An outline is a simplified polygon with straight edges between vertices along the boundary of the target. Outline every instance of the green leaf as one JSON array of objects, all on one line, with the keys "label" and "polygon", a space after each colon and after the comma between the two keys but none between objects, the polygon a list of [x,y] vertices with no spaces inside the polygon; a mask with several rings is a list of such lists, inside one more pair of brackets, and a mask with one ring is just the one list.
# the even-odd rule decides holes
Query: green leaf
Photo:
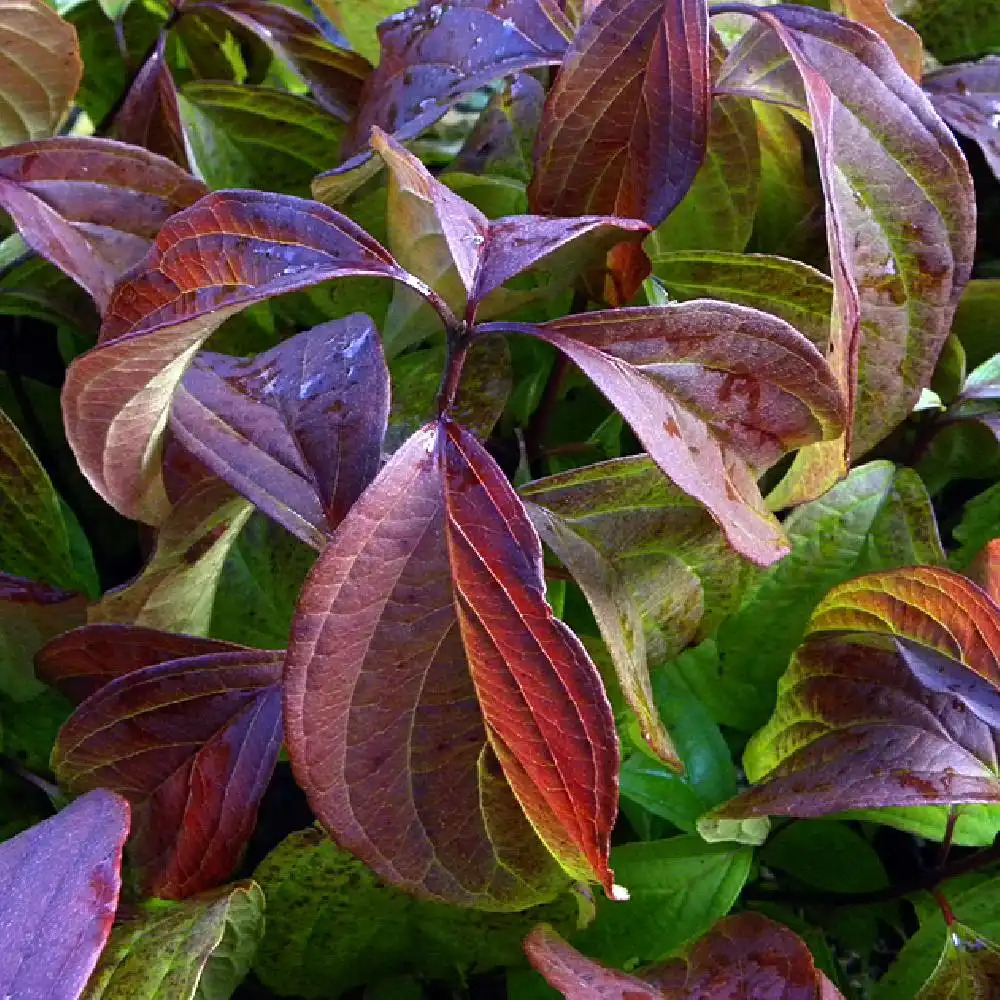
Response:
[{"label": "green leaf", "polygon": [[961,546],[949,557],[949,564],[955,569],[964,571],[987,542],[1000,535],[1000,482],[971,499],[965,506],[960,523],[953,530],[953,535]]},{"label": "green leaf", "polygon": [[[841,818],[857,819],[874,822],[907,832],[917,837],[941,843],[946,835],[950,806],[912,806],[850,811],[840,814]],[[966,804],[958,806],[958,816],[951,840],[956,846],[981,847],[991,845],[1000,831],[1000,805],[990,804]]]},{"label": "green leaf", "polygon": [[174,903],[156,899],[143,904],[136,915],[127,918],[115,927],[81,1000],[227,1000],[245,976],[264,929],[264,894],[254,882],[244,882],[218,889]]},{"label": "green leaf", "polygon": [[96,572],[88,543],[75,519],[57,495],[45,470],[12,420],[0,409],[0,570],[15,576],[42,581],[64,589],[96,594],[98,590]]},{"label": "green leaf", "polygon": [[831,587],[864,572],[922,563],[937,564],[943,561],[930,504],[918,479],[908,469],[897,473],[891,463],[880,461],[861,466],[819,499],[795,509],[784,524],[793,549],[789,555],[760,574],[756,588],[746,597],[740,609],[722,624],[717,637],[721,669],[714,682],[730,688],[731,696],[721,695],[715,702],[725,704],[726,714],[718,720],[742,728],[752,719],[752,729],[764,723],[774,704],[775,686],[800,641],[812,609]]},{"label": "green leaf", "polygon": [[454,171],[443,174],[440,179],[454,192],[474,205],[490,219],[525,214],[528,210],[528,205],[525,182],[516,179],[495,175],[478,175]]},{"label": "green leaf", "polygon": [[317,0],[317,6],[344,35],[354,49],[375,65],[379,62],[380,50],[376,30],[377,25],[383,20],[411,5],[407,0]]},{"label": "green leaf", "polygon": [[867,840],[844,823],[821,820],[798,820],[784,827],[771,837],[761,851],[760,860],[769,867],[785,872],[807,886],[831,893],[863,893],[887,887],[889,880],[878,854]]},{"label": "green leaf", "polygon": [[965,350],[968,368],[973,368],[987,360],[996,353],[1000,335],[1000,279],[973,279],[967,285],[959,301],[951,331],[959,338]]},{"label": "green leaf", "polygon": [[28,701],[16,702],[0,694],[0,720],[3,724],[3,746],[5,754],[16,759],[32,772],[43,773],[48,771],[51,752],[59,729],[72,712],[73,706],[67,699],[53,690],[45,689]]},{"label": "green leaf", "polygon": [[199,172],[211,188],[252,187],[309,197],[312,176],[336,163],[344,125],[313,101],[305,97],[270,88],[225,82],[195,82],[184,85],[180,95],[179,104],[183,126]]},{"label": "green leaf", "polygon": [[696,836],[683,836],[660,841],[626,844],[612,850],[612,862],[617,880],[629,890],[631,899],[625,904],[601,900],[596,919],[586,930],[573,937],[573,944],[585,953],[613,965],[630,968],[640,963],[662,959],[674,953],[685,943],[701,935],[732,907],[749,875],[753,852],[748,848],[727,844],[709,845]]},{"label": "green leaf", "polygon": [[100,321],[92,300],[86,292],[47,260],[33,255],[19,234],[13,234],[0,243],[0,314],[14,316],[29,316],[60,327],[70,327],[87,335],[91,340],[95,340]]},{"label": "green leaf", "polygon": [[919,32],[927,48],[942,62],[949,63],[978,56],[1000,48],[1000,8],[990,0],[917,0],[905,6],[905,19]]},{"label": "green leaf", "polygon": [[500,966],[522,966],[521,940],[538,921],[549,921],[568,929],[576,923],[580,911],[577,899],[570,893],[549,904],[517,913],[488,913],[421,901],[379,882],[363,864],[339,848],[318,829],[309,829],[288,836],[261,864],[253,875],[268,899],[267,927],[253,969],[266,987],[281,996],[337,997],[350,988],[406,973],[451,981]]},{"label": "green leaf", "polygon": [[947,931],[944,948],[934,972],[924,985],[916,1000],[978,1000],[983,997],[995,996],[1000,989],[1000,948],[961,923],[955,922],[950,925]]},{"label": "green leaf", "polygon": [[810,266],[783,257],[736,253],[691,251],[680,253],[657,253],[652,256],[653,273],[660,279],[673,298],[684,300],[705,297],[716,298],[767,311],[784,319],[820,348],[824,348],[829,339],[833,289],[830,278]]}]

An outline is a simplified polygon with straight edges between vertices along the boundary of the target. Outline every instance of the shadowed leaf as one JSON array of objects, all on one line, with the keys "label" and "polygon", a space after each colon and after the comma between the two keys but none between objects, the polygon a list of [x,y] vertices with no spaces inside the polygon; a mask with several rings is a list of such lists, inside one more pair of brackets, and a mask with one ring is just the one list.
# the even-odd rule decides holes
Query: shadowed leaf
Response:
[{"label": "shadowed leaf", "polygon": [[115,280],[145,254],[153,237],[170,216],[189,206],[206,192],[205,186],[170,161],[141,149],[101,138],[61,137],[7,147],[0,151],[0,204],[11,216],[28,245],[83,286],[102,310],[108,303]]},{"label": "shadowed leaf", "polygon": [[208,196],[190,210],[172,219],[161,231],[150,254],[117,288],[104,319],[101,344],[71,364],[62,395],[67,436],[81,467],[96,490],[117,509],[131,517],[157,523],[166,511],[158,446],[173,391],[200,345],[227,319],[253,303],[340,276],[388,277],[412,282],[386,251],[345,216],[310,201],[258,192],[225,192]]},{"label": "shadowed leaf", "polygon": [[273,769],[281,743],[280,690],[281,654],[218,644],[219,651],[156,663],[115,678],[85,700],[61,729],[53,751],[52,766],[61,784],[74,793],[100,786],[116,790],[132,803],[134,819],[129,846],[132,861],[145,893],[178,899],[214,886],[231,874],[254,827],[258,805]]},{"label": "shadowed leaf", "polygon": [[361,313],[312,328],[249,360],[205,352],[197,354],[174,396],[169,424],[175,437],[194,457],[293,534],[318,549],[378,471],[389,406],[389,379],[377,331],[370,318]]},{"label": "shadowed leaf", "polygon": [[956,922],[951,924],[939,962],[933,973],[917,995],[916,1000],[975,1000],[980,997],[987,998],[997,994],[1000,989],[1000,948],[978,934],[971,928]]},{"label": "shadowed leaf", "polygon": [[254,882],[243,882],[168,905],[160,901],[145,905],[116,926],[81,1000],[226,1000],[247,973],[264,928],[264,894]]},{"label": "shadowed leaf", "polygon": [[79,86],[83,71],[76,31],[42,0],[4,0],[0,5],[0,146],[49,137],[55,132]]},{"label": "shadowed leaf", "polygon": [[704,300],[678,305],[626,309],[567,317],[525,330],[543,338],[568,355],[595,383],[624,416],[653,459],[678,487],[704,504],[736,550],[758,564],[767,565],[788,551],[779,524],[765,510],[754,476],[772,464],[786,451],[835,436],[841,430],[842,404],[831,373],[817,350],[800,334],[776,317],[743,307]]},{"label": "shadowed leaf", "polygon": [[0,983],[6,995],[19,1000],[78,1000],[110,933],[118,901],[122,845],[130,828],[128,803],[109,791],[99,790],[82,797],[52,817],[0,845],[0,924],[4,929],[4,946],[0,954]]}]

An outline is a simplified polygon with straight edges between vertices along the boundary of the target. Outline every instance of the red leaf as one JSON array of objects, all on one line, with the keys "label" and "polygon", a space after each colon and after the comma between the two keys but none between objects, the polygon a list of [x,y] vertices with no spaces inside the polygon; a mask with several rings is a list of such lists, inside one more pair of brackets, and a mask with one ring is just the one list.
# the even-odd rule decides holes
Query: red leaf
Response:
[{"label": "red leaf", "polygon": [[377,331],[369,316],[358,314],[309,329],[251,360],[200,352],[187,372],[172,401],[170,427],[178,441],[204,465],[298,537],[319,549],[378,470],[389,407],[389,377]]},{"label": "red leaf", "polygon": [[222,192],[208,196],[164,226],[146,259],[119,284],[109,305],[98,347],[72,362],[62,394],[66,434],[82,469],[101,496],[127,516],[157,524],[166,510],[158,445],[173,392],[198,348],[226,319],[254,302],[342,276],[381,276],[419,286],[375,240],[344,216],[317,203],[293,197],[256,192]]},{"label": "red leaf", "polygon": [[62,727],[53,750],[52,764],[60,783],[74,793],[99,786],[116,790],[132,803],[134,817],[129,851],[146,894],[178,899],[214,886],[230,876],[254,827],[258,805],[273,770],[281,742],[280,693],[281,654],[218,643],[219,652],[156,663],[115,678],[85,700]]},{"label": "red leaf", "polygon": [[658,465],[676,485],[705,505],[736,550],[762,566],[773,562],[788,550],[778,523],[766,511],[754,478],[787,451],[811,442],[837,436],[842,426],[842,403],[832,375],[818,351],[801,334],[774,316],[744,307],[697,299],[685,304],[588,313],[519,329],[547,340],[568,355],[617,407]]},{"label": "red leaf", "polygon": [[166,36],[162,34],[156,46],[135,78],[113,123],[114,136],[124,142],[146,148],[173,161],[186,170],[190,169],[179,111],[177,90],[165,56]]},{"label": "red leaf", "polygon": [[968,575],[980,585],[983,589],[996,603],[1000,604],[1000,538],[995,538],[988,542],[973,560],[968,570]]},{"label": "red leaf", "polygon": [[186,635],[180,635],[141,626],[109,624],[91,624],[68,631],[49,642],[36,654],[35,665],[40,678],[76,703],[81,702],[115,678],[158,663],[201,656],[214,652],[240,650],[239,646],[217,640]]},{"label": "red leaf", "polygon": [[[597,213],[642,219],[654,226],[662,222],[685,195],[706,153],[711,99],[707,3],[702,0],[604,0],[585,22],[567,52],[546,103],[535,149],[535,171],[528,193],[533,211],[566,216]],[[648,264],[638,248],[622,248],[615,261],[619,282],[618,303],[629,301],[648,272]]]},{"label": "red leaf", "polygon": [[78,1000],[110,933],[119,896],[121,851],[129,826],[129,804],[109,791],[94,791],[69,805],[59,813],[0,845],[0,925],[3,929],[3,947],[0,951],[0,984],[5,996],[22,1000]]},{"label": "red leaf", "polygon": [[62,137],[25,143],[0,150],[0,205],[10,214],[26,242],[80,284],[102,309],[107,305],[115,280],[144,255],[153,237],[170,216],[193,203],[206,192],[204,185],[180,169],[176,164],[145,150],[100,138]]},{"label": "red leaf", "polygon": [[[401,447],[340,525],[302,591],[286,662],[286,719],[292,764],[318,815],[335,839],[394,884],[424,896],[494,909],[518,908],[543,899],[561,883],[505,783],[490,765],[489,738],[530,822],[564,865],[579,878],[598,877],[611,889],[606,850],[616,807],[617,745],[611,713],[597,674],[582,648],[544,603],[540,545],[519,501],[485,451],[465,432],[448,423],[425,427]],[[495,625],[498,607],[506,603],[503,635]]]}]

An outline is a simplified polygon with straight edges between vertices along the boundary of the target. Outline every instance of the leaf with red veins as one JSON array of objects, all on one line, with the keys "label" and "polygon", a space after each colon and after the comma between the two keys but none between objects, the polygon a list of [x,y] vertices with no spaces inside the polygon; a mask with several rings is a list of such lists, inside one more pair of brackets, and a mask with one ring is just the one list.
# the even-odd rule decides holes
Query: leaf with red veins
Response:
[{"label": "leaf with red veins", "polygon": [[102,786],[117,791],[132,803],[134,820],[128,849],[145,894],[178,899],[212,887],[230,876],[253,829],[259,803],[273,770],[282,739],[280,702],[282,653],[218,644],[219,651],[156,663],[115,678],[86,699],[62,727],[53,750],[52,765],[60,784],[75,793]]},{"label": "leaf with red veins", "polygon": [[0,951],[0,982],[5,996],[22,1000],[78,1000],[104,947],[113,924],[119,896],[122,846],[129,830],[129,804],[110,791],[98,790],[83,796],[52,817],[0,845],[0,925],[3,929],[3,947]]},{"label": "leaf with red veins", "polygon": [[158,663],[199,656],[214,652],[240,650],[239,646],[213,639],[167,632],[142,626],[110,624],[90,624],[68,631],[47,643],[35,656],[35,664],[39,677],[74,702],[78,704],[115,678]]},{"label": "leaf with red veins", "polygon": [[61,269],[89,293],[102,310],[108,304],[115,281],[147,252],[150,242],[170,216],[190,206],[207,191],[204,185],[172,162],[146,150],[105,139],[89,137],[59,137],[0,148],[0,206],[9,213],[24,239],[35,251]]},{"label": "leaf with red veins", "polygon": [[760,565],[768,565],[789,550],[777,521],[766,510],[754,477],[791,449],[839,435],[843,425],[843,404],[832,374],[817,349],[784,321],[753,309],[704,299],[682,304],[588,313],[517,329],[549,341],[577,364],[620,411],[656,463],[679,488],[705,505],[736,550]]},{"label": "leaf with red veins", "polygon": [[70,364],[63,391],[63,413],[68,439],[82,470],[99,494],[119,511],[135,519],[159,524],[168,508],[162,480],[160,448],[171,398],[189,363],[207,338],[227,319],[253,303],[341,276],[384,277],[419,286],[372,237],[344,216],[317,203],[295,197],[251,191],[215,192],[165,224],[146,258],[119,283],[106,312],[99,345]]},{"label": "leaf with red veins", "polygon": [[200,351],[175,392],[169,424],[176,439],[195,458],[292,533],[318,550],[378,470],[389,411],[389,377],[378,334],[370,317],[357,313],[299,334],[250,360]]}]

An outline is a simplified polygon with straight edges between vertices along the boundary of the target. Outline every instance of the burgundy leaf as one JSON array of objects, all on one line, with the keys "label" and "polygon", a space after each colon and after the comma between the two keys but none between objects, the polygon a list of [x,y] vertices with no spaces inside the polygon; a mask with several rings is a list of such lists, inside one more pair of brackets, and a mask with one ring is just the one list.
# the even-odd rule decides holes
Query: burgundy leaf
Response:
[{"label": "burgundy leaf", "polygon": [[162,36],[135,78],[113,123],[114,136],[119,140],[148,149],[173,161],[186,170],[190,169],[180,116],[177,91],[165,54],[166,35]]},{"label": "burgundy leaf", "polygon": [[466,0],[461,5],[421,0],[414,6],[383,22],[378,28],[382,55],[377,69],[366,82],[359,113],[342,151],[353,159],[317,179],[316,196],[337,200],[340,186],[354,187],[345,177],[370,158],[366,148],[374,125],[402,140],[416,136],[443,115],[462,96],[515,71],[557,64],[562,59],[573,30],[555,0]]},{"label": "burgundy leaf", "polygon": [[119,896],[121,852],[129,827],[129,804],[112,792],[100,790],[85,795],[52,817],[0,845],[0,934],[4,943],[0,953],[0,989],[13,1000],[78,1000],[111,931]]},{"label": "burgundy leaf", "polygon": [[281,742],[280,681],[282,654],[220,644],[220,651],[156,663],[116,678],[85,699],[61,729],[51,759],[59,782],[75,793],[100,786],[116,790],[132,803],[134,818],[129,851],[145,893],[166,898],[181,898],[214,886],[231,874],[255,825],[258,804],[272,773]]},{"label": "burgundy leaf", "polygon": [[26,242],[80,284],[103,310],[117,278],[144,255],[153,237],[170,216],[191,205],[206,192],[205,186],[165,158],[135,147],[99,138],[63,137],[25,143],[0,150],[0,205],[10,214]]},{"label": "burgundy leaf", "polygon": [[[663,221],[686,193],[706,153],[712,88],[709,70],[708,8],[704,0],[604,0],[584,23],[568,51],[546,103],[535,151],[536,169],[528,193],[533,211],[564,216],[598,213],[642,219],[654,226]],[[619,291],[619,301],[628,301],[649,269],[638,264],[639,248],[626,248],[618,257],[616,273],[627,281]]]},{"label": "burgundy leaf", "polygon": [[112,680],[139,669],[168,661],[196,657],[214,652],[234,652],[242,647],[218,640],[171,633],[148,627],[99,623],[80,627],[64,633],[46,644],[35,656],[35,665],[40,678],[76,703],[81,702]]},{"label": "burgundy leaf", "polygon": [[106,312],[99,346],[71,364],[63,391],[63,409],[68,439],[85,474],[103,498],[128,516],[157,523],[167,510],[160,470],[159,443],[173,391],[198,348],[225,319],[257,301],[339,277],[359,275],[391,278],[423,287],[399,267],[385,249],[347,218],[317,203],[288,196],[249,191],[213,193],[165,225],[146,259],[119,284]]},{"label": "burgundy leaf", "polygon": [[260,40],[293,68],[309,86],[317,103],[345,122],[354,117],[366,78],[371,74],[371,66],[361,55],[340,48],[328,41],[312,21],[284,4],[265,0],[200,0],[184,5],[185,17],[199,16],[211,19],[221,18],[238,33],[247,34]]},{"label": "burgundy leaf", "polygon": [[547,340],[568,355],[618,408],[658,465],[677,486],[704,504],[736,550],[765,566],[788,550],[777,522],[766,512],[754,476],[775,462],[783,453],[813,441],[837,436],[842,426],[842,403],[831,373],[816,348],[783,321],[754,309],[704,300],[675,305],[626,309],[567,317],[523,330]]},{"label": "burgundy leaf", "polygon": [[1000,56],[989,55],[976,62],[955,64],[924,76],[923,86],[936,110],[950,127],[978,144],[995,176],[1000,177],[1000,131],[997,126],[997,108],[1000,101]]},{"label": "burgundy leaf", "polygon": [[299,334],[251,360],[204,352],[197,355],[174,396],[169,424],[175,437],[193,456],[303,541],[319,549],[378,470],[389,407],[389,378],[377,331],[369,316],[358,313]]}]

